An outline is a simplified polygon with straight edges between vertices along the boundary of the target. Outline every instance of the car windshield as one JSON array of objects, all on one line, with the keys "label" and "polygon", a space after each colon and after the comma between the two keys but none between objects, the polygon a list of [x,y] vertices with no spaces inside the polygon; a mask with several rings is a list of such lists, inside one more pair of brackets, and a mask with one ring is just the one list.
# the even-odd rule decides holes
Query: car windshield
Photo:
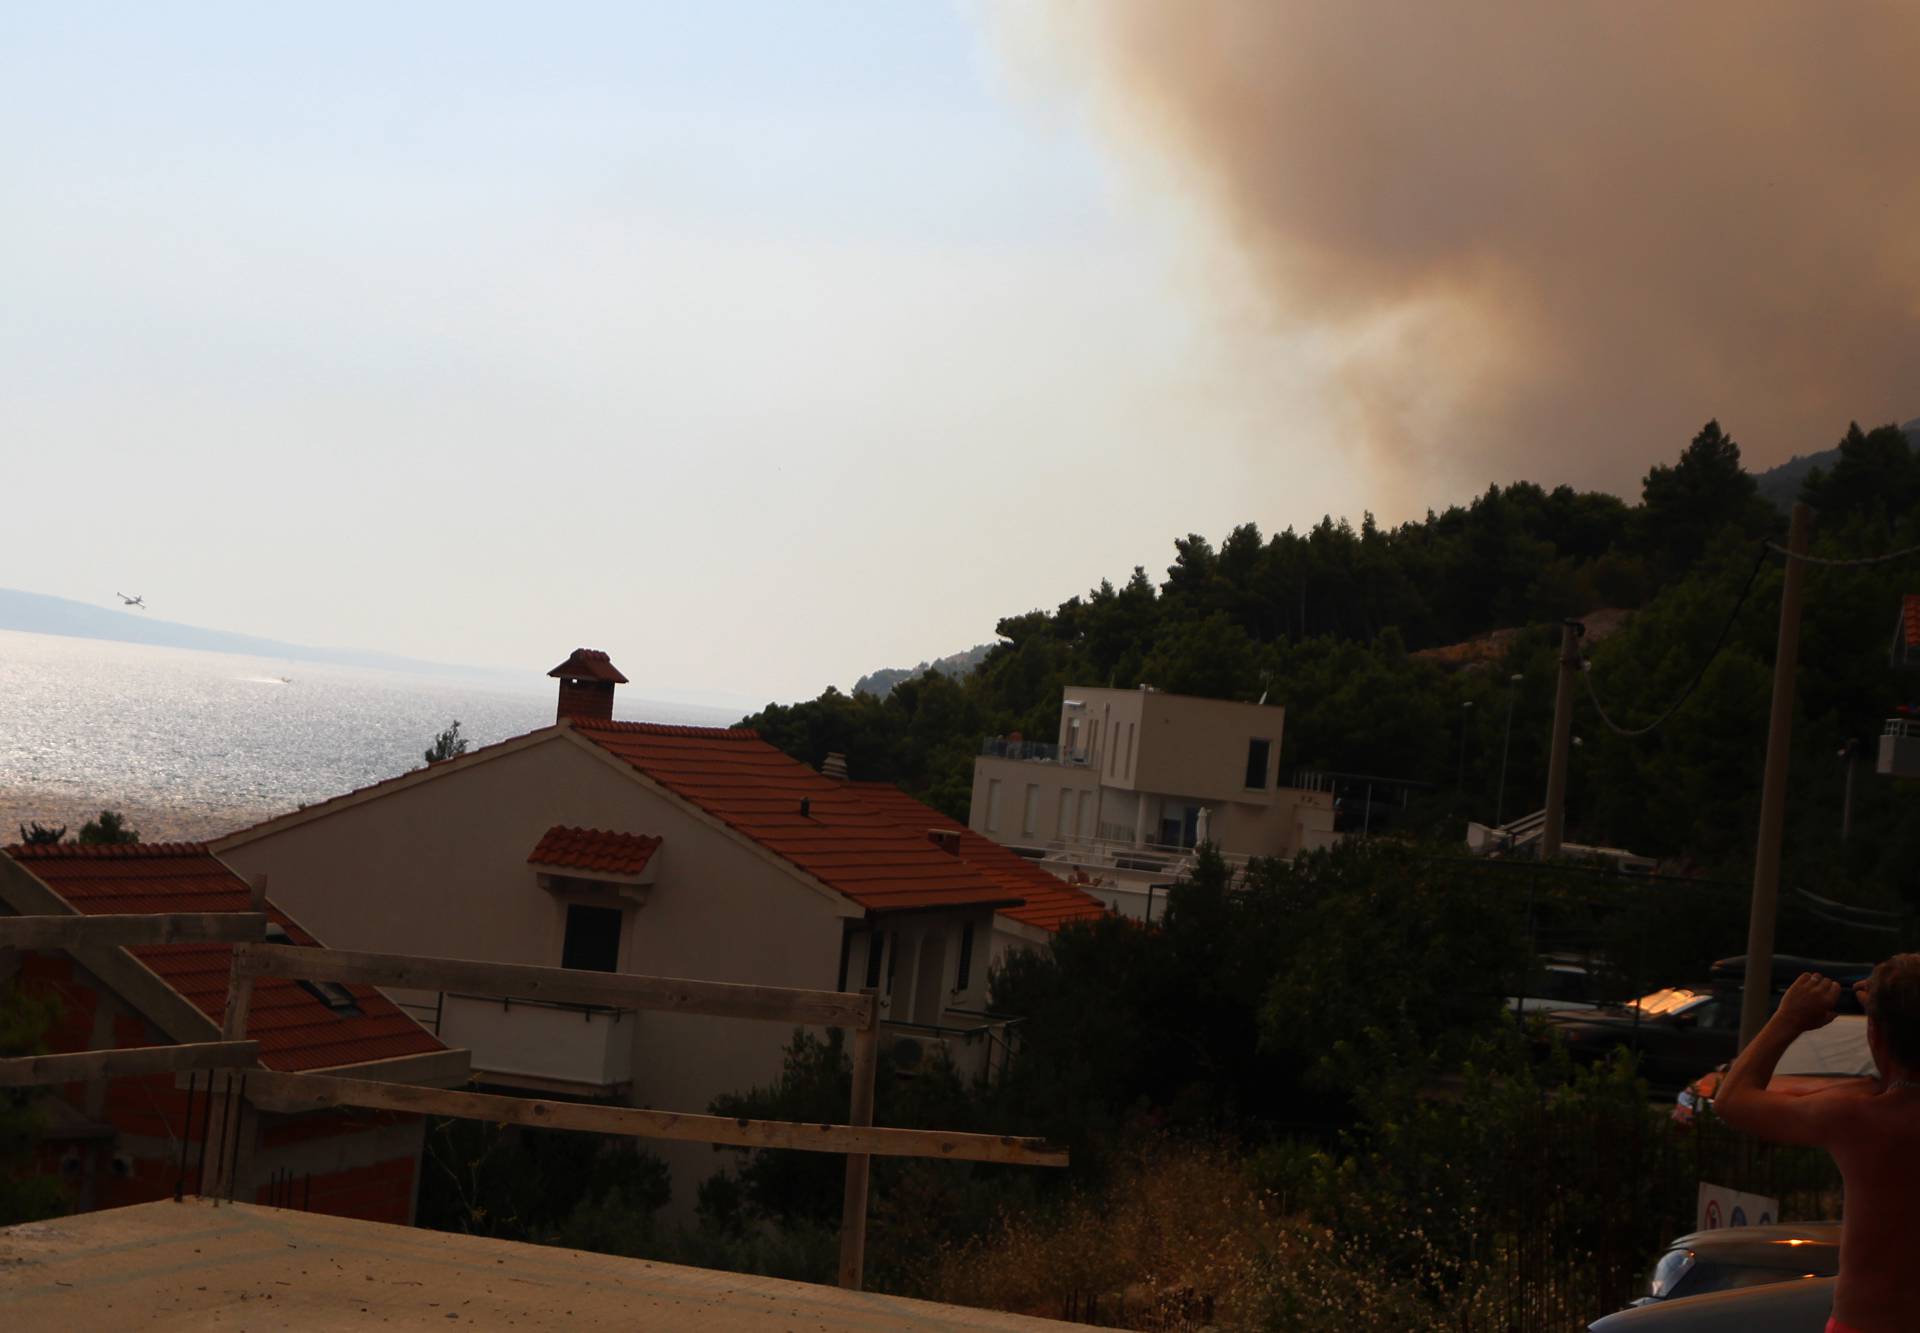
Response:
[{"label": "car windshield", "polygon": [[1710,998],[1706,993],[1683,988],[1664,988],[1629,1002],[1627,1007],[1637,1009],[1644,1016],[1663,1016],[1682,1012]]}]

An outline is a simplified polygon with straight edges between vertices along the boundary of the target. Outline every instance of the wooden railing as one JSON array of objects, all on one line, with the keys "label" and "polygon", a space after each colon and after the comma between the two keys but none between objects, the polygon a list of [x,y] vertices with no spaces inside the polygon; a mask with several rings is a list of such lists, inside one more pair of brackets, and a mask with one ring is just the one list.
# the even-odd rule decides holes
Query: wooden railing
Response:
[{"label": "wooden railing", "polygon": [[[843,1288],[862,1286],[871,1156],[884,1155],[1061,1167],[1069,1164],[1066,1151],[1038,1139],[873,1126],[880,1006],[874,990],[849,993],[326,949],[265,942],[265,884],[255,883],[249,911],[239,913],[0,917],[0,948],[72,948],[205,941],[235,942],[220,1041],[0,1059],[0,1087],[208,1069],[245,1069],[240,1100],[209,1098],[203,1141],[223,1145],[214,1157],[213,1197],[233,1196],[240,1162],[237,1120],[245,1101],[269,1112],[294,1113],[349,1107],[739,1147],[842,1153],[846,1164],[838,1280]],[[852,1032],[852,1091],[846,1124],[820,1124],[734,1118],[423,1087],[320,1073],[284,1073],[257,1069],[258,1045],[246,1038],[254,981],[262,977],[431,990],[840,1028]]]}]

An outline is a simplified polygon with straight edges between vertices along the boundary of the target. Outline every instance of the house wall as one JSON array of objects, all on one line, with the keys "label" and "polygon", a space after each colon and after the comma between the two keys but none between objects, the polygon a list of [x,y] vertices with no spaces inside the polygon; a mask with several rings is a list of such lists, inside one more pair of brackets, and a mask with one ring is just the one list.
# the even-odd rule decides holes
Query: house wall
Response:
[{"label": "house wall", "polygon": [[[266,873],[274,900],[334,947],[552,966],[561,964],[566,899],[540,887],[526,857],[548,828],[561,824],[661,836],[643,906],[625,905],[619,963],[624,972],[765,985],[837,989],[844,922],[861,910],[561,734],[547,741],[448,772],[226,849],[220,857],[243,874]],[[630,1018],[631,1105],[701,1113],[715,1096],[766,1084],[778,1075],[790,1025],[643,1011]],[[709,1147],[647,1143],[674,1167],[674,1213],[691,1210],[696,1184],[722,1165]],[[496,1009],[503,1046],[525,1046],[509,1029],[516,1011]],[[395,991],[395,998],[432,1007],[431,993]],[[474,1039],[475,1072],[487,1070],[487,1043]],[[520,1008],[519,1018],[551,1013]],[[465,1015],[463,1040],[475,1018]]]},{"label": "house wall", "polygon": [[[179,1184],[191,1193],[202,1178],[210,1076],[153,1075],[63,1084],[47,1089],[68,1108],[57,1120],[111,1126],[112,1136],[63,1142],[56,1127],[46,1155],[68,1183],[76,1212],[170,1198]],[[288,1171],[298,1193],[292,1205],[367,1220],[409,1224],[413,1221],[424,1126],[421,1117],[377,1112],[318,1112],[296,1117],[249,1113],[243,1120],[239,1193],[267,1203],[268,1182],[277,1171]],[[18,982],[28,993],[46,996],[58,1004],[58,1017],[44,1039],[49,1052],[66,1052],[169,1043],[169,1038],[66,954],[33,953],[16,956]]]}]

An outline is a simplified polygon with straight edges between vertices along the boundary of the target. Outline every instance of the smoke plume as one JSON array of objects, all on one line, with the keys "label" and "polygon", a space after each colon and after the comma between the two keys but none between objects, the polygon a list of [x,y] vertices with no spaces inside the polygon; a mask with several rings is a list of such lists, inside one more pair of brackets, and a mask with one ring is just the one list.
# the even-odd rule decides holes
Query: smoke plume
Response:
[{"label": "smoke plume", "polygon": [[1707,417],[1719,416],[1757,469],[1835,441],[1853,417],[1869,424],[1920,415],[1920,6],[1898,3],[1761,0],[1100,0],[1059,21],[1060,47],[1088,71],[1111,129],[1203,199],[1249,267],[1276,330],[1312,333],[1332,349],[1332,393],[1356,444],[1389,487],[1467,486],[1520,476],[1635,492],[1647,464],[1672,457]]}]

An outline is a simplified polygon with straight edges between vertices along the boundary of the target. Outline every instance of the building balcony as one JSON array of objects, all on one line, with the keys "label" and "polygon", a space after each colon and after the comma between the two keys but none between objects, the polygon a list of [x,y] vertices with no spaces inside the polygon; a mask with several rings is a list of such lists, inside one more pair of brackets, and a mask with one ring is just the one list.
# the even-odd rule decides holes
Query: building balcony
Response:
[{"label": "building balcony", "polygon": [[984,738],[979,749],[980,756],[1031,762],[1051,763],[1086,766],[1090,757],[1084,752],[1070,751],[1063,753],[1062,748],[1056,744],[997,736]]},{"label": "building balcony", "polygon": [[940,1025],[881,1020],[880,1029],[881,1054],[900,1075],[912,1076],[929,1071],[944,1059],[951,1062],[957,1075],[965,1082],[996,1081],[1003,1073],[1015,1049],[1019,1019],[975,1011],[947,1010]]},{"label": "building balcony", "polygon": [[1900,777],[1920,777],[1920,720],[1903,717],[1896,717],[1886,721],[1879,743],[1876,770],[1879,774]]},{"label": "building balcony", "polygon": [[436,1033],[448,1045],[471,1049],[474,1074],[479,1080],[544,1091],[604,1096],[613,1094],[632,1081],[632,1052],[637,1018],[634,1010],[517,999],[488,998],[450,993],[441,996]]}]

